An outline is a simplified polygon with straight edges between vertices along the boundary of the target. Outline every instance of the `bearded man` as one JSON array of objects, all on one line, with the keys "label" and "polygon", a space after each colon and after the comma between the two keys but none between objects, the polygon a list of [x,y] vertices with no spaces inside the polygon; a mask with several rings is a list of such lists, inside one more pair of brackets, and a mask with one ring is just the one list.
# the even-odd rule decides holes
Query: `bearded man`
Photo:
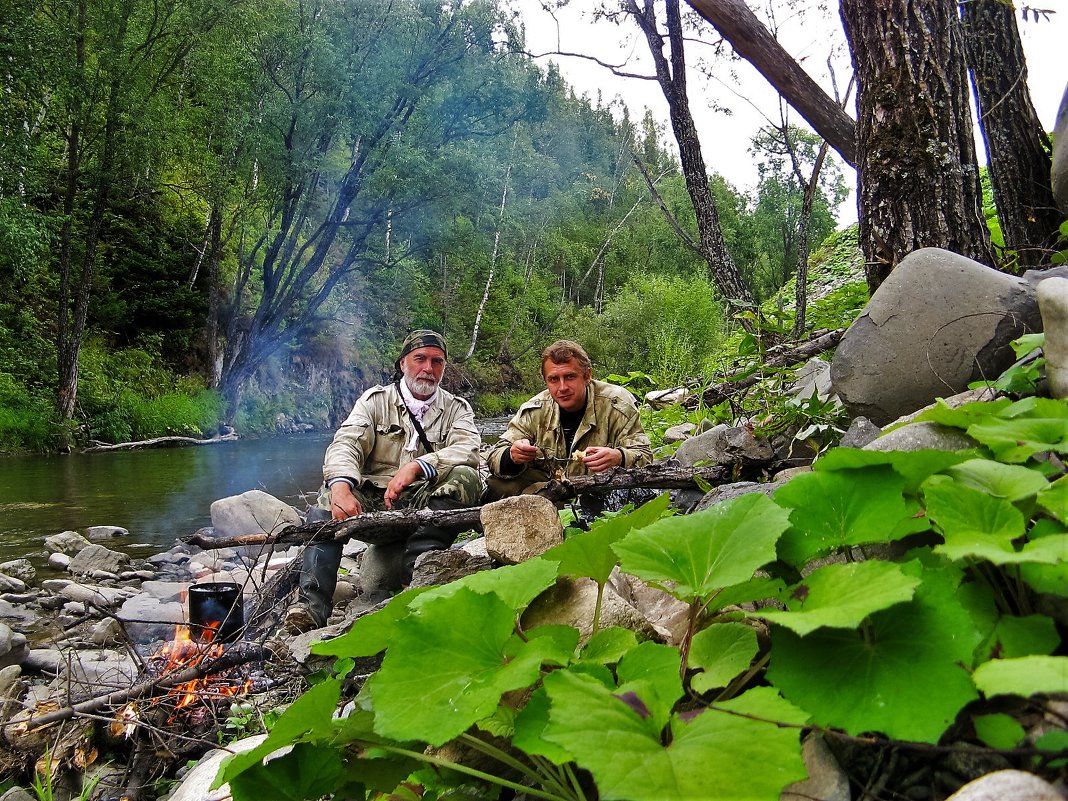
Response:
[{"label": "bearded man", "polygon": [[[455,509],[478,505],[482,489],[478,468],[480,437],[469,402],[439,387],[448,357],[445,339],[434,331],[420,330],[411,333],[402,344],[394,383],[371,388],[362,395],[326,450],[318,508],[309,513],[308,520],[342,520],[364,512],[406,508]],[[362,559],[361,586],[369,601],[376,602],[410,582],[416,560],[424,552],[449,548],[459,532],[428,524],[420,527],[405,540],[369,546]],[[320,627],[329,619],[342,551],[341,542],[318,542],[305,548],[296,604],[287,611],[282,625],[296,633]]]}]

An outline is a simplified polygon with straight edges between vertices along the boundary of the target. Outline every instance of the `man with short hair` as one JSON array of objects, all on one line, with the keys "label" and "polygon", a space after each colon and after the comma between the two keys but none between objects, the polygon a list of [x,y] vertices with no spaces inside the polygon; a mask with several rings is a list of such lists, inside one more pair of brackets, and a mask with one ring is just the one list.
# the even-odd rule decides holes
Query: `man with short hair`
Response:
[{"label": "man with short hair", "polygon": [[[455,509],[478,505],[482,487],[478,470],[480,437],[469,402],[439,387],[447,360],[447,346],[441,335],[428,329],[411,332],[402,345],[394,384],[372,387],[361,396],[326,451],[323,468],[324,482],[316,509],[309,513],[309,520],[341,520],[365,512],[401,508]],[[368,600],[378,601],[410,581],[416,559],[425,551],[448,548],[459,532],[428,524],[420,527],[405,540],[369,546],[364,554],[361,583]],[[300,577],[298,602],[287,611],[283,624],[290,631],[299,632],[323,626],[329,617],[342,553],[341,542],[312,543],[305,549]]]},{"label": "man with short hair", "polygon": [[502,437],[488,452],[487,462],[490,473],[488,495],[490,500],[535,490],[554,477],[598,473],[616,467],[636,467],[652,462],[650,442],[641,425],[637,403],[628,390],[592,378],[592,364],[585,350],[574,341],[560,340],[548,346],[542,353],[542,373],[547,389],[522,405],[512,419]]}]

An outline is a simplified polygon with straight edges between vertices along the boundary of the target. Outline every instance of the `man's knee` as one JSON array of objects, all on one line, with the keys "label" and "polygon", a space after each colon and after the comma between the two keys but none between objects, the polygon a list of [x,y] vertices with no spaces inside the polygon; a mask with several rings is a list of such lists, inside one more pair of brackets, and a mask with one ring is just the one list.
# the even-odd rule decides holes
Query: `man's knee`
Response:
[{"label": "man's knee", "polygon": [[440,475],[430,493],[428,501],[440,498],[449,498],[459,503],[460,508],[479,505],[483,490],[481,475],[476,467],[465,465],[457,465]]}]

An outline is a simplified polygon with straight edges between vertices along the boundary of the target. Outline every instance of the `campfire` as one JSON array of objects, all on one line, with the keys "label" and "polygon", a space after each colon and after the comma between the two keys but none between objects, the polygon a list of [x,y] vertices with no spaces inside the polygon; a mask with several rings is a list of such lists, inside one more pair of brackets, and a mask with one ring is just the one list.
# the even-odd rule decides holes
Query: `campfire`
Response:
[{"label": "campfire", "polygon": [[[154,671],[160,675],[209,664],[223,654],[225,644],[216,638],[221,621],[211,621],[199,634],[199,639],[194,639],[189,625],[177,625],[173,639],[163,644],[148,660]],[[220,699],[250,692],[253,686],[252,679],[237,679],[230,675],[233,669],[221,672],[208,674],[177,685],[170,689],[166,699],[175,699],[174,708],[176,712],[191,707],[199,701],[208,704]]]}]

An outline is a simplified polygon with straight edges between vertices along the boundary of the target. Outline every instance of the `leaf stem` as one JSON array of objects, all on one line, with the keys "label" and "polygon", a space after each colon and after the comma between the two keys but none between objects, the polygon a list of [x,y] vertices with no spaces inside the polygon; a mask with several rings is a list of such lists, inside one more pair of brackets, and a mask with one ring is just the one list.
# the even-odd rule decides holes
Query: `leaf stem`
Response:
[{"label": "leaf stem", "polygon": [[389,745],[375,744],[375,747],[384,751],[411,758],[468,775],[481,780],[514,790],[520,793],[550,801],[574,801],[571,798],[554,794],[535,788],[524,785],[478,770],[474,768],[420,752]]}]

